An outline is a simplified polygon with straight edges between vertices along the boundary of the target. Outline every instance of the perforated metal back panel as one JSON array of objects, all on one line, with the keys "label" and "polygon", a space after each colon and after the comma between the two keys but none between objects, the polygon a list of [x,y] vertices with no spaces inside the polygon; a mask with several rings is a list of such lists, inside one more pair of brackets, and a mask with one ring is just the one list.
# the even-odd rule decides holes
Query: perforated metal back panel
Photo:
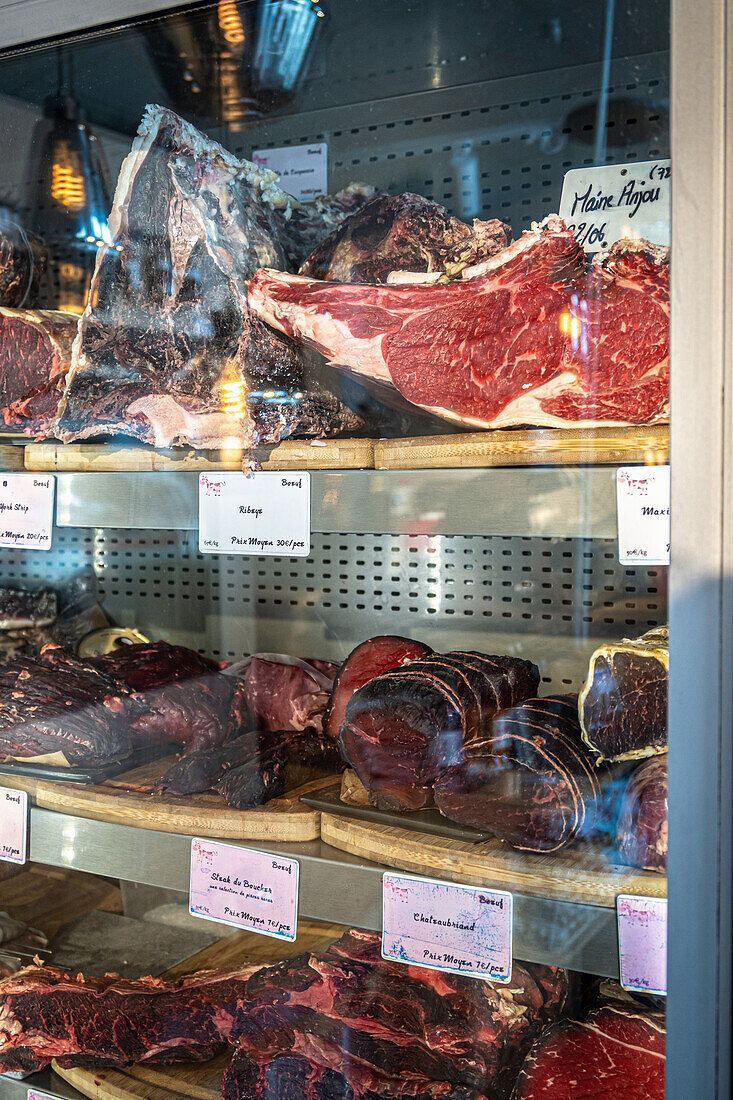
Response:
[{"label": "perforated metal back panel", "polygon": [[194,647],[220,659],[235,659],[258,649],[341,659],[354,645],[373,634],[393,632],[422,638],[440,650],[464,646],[523,653],[539,662],[546,682],[557,688],[579,686],[589,651],[602,640],[640,633],[665,621],[666,577],[664,569],[628,569],[617,564],[615,543],[605,541],[451,536],[313,535],[313,554],[307,559],[199,555],[194,532],[90,531],[55,529],[53,550],[47,554],[0,550],[0,578],[10,583],[60,583],[85,567],[96,574],[100,601],[112,621]]}]

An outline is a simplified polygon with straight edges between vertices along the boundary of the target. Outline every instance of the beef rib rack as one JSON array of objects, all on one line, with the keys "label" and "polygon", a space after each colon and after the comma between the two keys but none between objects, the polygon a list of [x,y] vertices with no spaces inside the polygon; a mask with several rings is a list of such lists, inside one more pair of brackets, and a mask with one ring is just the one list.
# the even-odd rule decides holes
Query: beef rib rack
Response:
[{"label": "beef rib rack", "polygon": [[553,214],[504,249],[460,273],[463,277],[445,285],[365,286],[319,281],[271,270],[259,270],[249,284],[249,304],[268,324],[320,351],[330,363],[368,381],[396,389],[413,404],[449,420],[475,427],[653,424],[669,420],[669,295],[668,250],[644,241],[620,240],[588,265],[583,252],[561,219]]}]

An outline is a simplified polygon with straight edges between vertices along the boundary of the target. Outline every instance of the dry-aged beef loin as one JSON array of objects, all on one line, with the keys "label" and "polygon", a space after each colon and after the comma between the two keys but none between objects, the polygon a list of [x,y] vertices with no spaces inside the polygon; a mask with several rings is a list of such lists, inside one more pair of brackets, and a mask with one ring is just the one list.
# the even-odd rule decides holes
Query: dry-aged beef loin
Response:
[{"label": "dry-aged beef loin", "polygon": [[357,428],[360,422],[331,395],[304,392],[300,354],[290,340],[272,332],[248,308],[246,280],[260,264],[286,266],[273,211],[287,212],[292,200],[275,185],[275,174],[235,157],[169,110],[149,106],[121,171],[108,224],[113,244],[99,250],[87,308],[81,319],[66,391],[60,410],[58,433],[63,441],[108,435],[127,435],[158,446],[189,444],[195,447],[250,446],[296,434],[325,434]]},{"label": "dry-aged beef loin", "polygon": [[44,436],[52,432],[71,359],[72,346],[77,330],[78,318],[73,314],[47,310],[18,310],[0,307],[0,409],[6,426],[31,435]]},{"label": "dry-aged beef loin", "polygon": [[325,720],[325,732],[335,740],[338,736],[348,702],[355,691],[377,675],[431,654],[432,650],[429,646],[400,636],[384,635],[371,638],[355,647],[341,665],[335,678]]},{"label": "dry-aged beef loin", "polygon": [[547,1028],[535,1042],[521,1070],[511,1100],[594,1100],[665,1100],[665,1031],[664,1014],[625,1002],[608,1001],[594,1009],[582,1020],[563,1020]]},{"label": "dry-aged beef loin", "polygon": [[263,730],[302,730],[309,726],[321,730],[334,679],[338,666],[330,662],[310,658],[302,660],[284,655],[263,653],[251,656],[244,677],[246,700],[254,727]]},{"label": "dry-aged beef loin", "polygon": [[126,721],[129,693],[121,683],[91,660],[84,660],[59,646],[49,645],[37,657],[21,656],[0,664],[0,755],[13,758],[54,757],[58,763],[90,765],[125,759],[131,753],[131,735]]},{"label": "dry-aged beef loin", "polygon": [[535,851],[557,851],[576,839],[590,836],[602,826],[604,802],[602,788],[607,772],[597,770],[595,757],[581,740],[576,695],[529,699],[496,715],[483,740],[467,746],[465,758],[447,769],[435,782],[434,795],[437,807],[444,816],[459,823],[490,832],[515,847]]},{"label": "dry-aged beef loin", "polygon": [[511,238],[510,228],[500,221],[474,222],[473,228],[453,217],[439,204],[415,194],[406,192],[395,196],[380,194],[342,221],[340,225],[308,255],[300,270],[301,275],[344,283],[382,284],[388,282],[388,276],[394,271],[445,275],[487,258],[506,246]]},{"label": "dry-aged beef loin", "polygon": [[46,588],[31,590],[6,586],[0,586],[0,630],[16,630],[25,628],[42,627],[52,624],[58,616],[58,603],[56,593],[52,589]]},{"label": "dry-aged beef loin", "polygon": [[478,740],[496,712],[534,694],[539,684],[538,667],[522,659],[465,652],[443,654],[433,654],[377,676],[355,692],[348,703],[338,737],[342,754],[369,792],[371,801],[382,809],[418,810],[431,798],[432,784],[447,767],[463,759],[466,745]]},{"label": "dry-aged beef loin", "polygon": [[588,264],[582,249],[560,219],[552,215],[499,253],[461,273],[463,278],[446,285],[368,286],[319,281],[274,270],[259,270],[249,284],[249,304],[264,321],[321,352],[331,364],[398,391],[405,399],[430,412],[465,425],[494,428],[523,424],[549,426],[666,422],[669,410],[669,291],[668,250],[642,241],[621,240]]},{"label": "dry-aged beef loin", "polygon": [[623,863],[651,871],[666,872],[668,844],[668,809],[667,754],[651,758],[638,765],[632,774],[622,798],[617,828],[617,840],[620,859]]},{"label": "dry-aged beef loin", "polygon": [[602,645],[591,656],[587,679],[578,701],[583,738],[600,759],[612,761],[636,759],[667,751],[667,688],[669,659],[667,627],[650,630],[640,638]]}]

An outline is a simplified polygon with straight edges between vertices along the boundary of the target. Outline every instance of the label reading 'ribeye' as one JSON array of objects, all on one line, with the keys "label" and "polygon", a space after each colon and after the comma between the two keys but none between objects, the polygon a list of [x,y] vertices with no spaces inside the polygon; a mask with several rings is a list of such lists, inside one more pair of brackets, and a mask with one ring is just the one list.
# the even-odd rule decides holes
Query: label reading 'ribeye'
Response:
[{"label": "label reading 'ribeye'", "polygon": [[669,465],[643,467],[639,466],[618,468],[616,478],[619,560],[620,564],[639,565],[670,565],[670,534],[671,490]]},{"label": "label reading 'ribeye'", "polygon": [[245,476],[241,473],[201,473],[199,481],[199,549],[201,553],[220,553],[249,555],[306,556],[310,553],[310,474],[306,472],[255,472]]},{"label": "label reading 'ribeye'", "polygon": [[565,174],[559,213],[586,252],[595,252],[607,248],[621,237],[644,238],[656,244],[669,245],[670,235],[671,165],[668,159],[574,169]]},{"label": "label reading 'ribeye'", "polygon": [[55,483],[54,477],[47,475],[2,473],[0,477],[0,545],[39,550],[50,550],[52,543],[53,517]]},{"label": "label reading 'ribeye'", "polygon": [[300,201],[313,201],[317,196],[327,194],[327,143],[312,143],[308,144],[252,151],[252,160],[260,166],[278,173],[280,187]]},{"label": "label reading 'ribeye'", "polygon": [[292,941],[296,938],[299,873],[299,863],[294,860],[223,843],[196,838],[192,840],[190,879],[190,910],[191,914],[281,939]]},{"label": "label reading 'ribeye'", "polygon": [[617,912],[619,947],[620,980],[622,987],[629,991],[661,995],[667,994],[667,899],[627,895],[619,895],[617,899]]},{"label": "label reading 'ribeye'", "polygon": [[27,824],[28,816],[27,793],[0,786],[0,860],[20,864],[25,864],[27,853]]},{"label": "label reading 'ribeye'", "polygon": [[382,956],[387,959],[502,982],[510,981],[512,961],[512,895],[508,893],[389,873],[383,876],[383,915]]}]

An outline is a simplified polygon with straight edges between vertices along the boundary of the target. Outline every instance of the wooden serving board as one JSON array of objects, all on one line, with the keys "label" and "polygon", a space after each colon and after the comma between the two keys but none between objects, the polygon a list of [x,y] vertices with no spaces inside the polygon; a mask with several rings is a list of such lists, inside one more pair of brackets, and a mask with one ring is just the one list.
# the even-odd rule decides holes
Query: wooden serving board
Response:
[{"label": "wooden serving board", "polygon": [[321,838],[335,848],[391,867],[445,880],[484,886],[558,900],[613,906],[618,893],[666,897],[666,876],[610,863],[601,848],[590,845],[556,854],[538,854],[516,851],[497,840],[475,843],[418,833],[405,829],[321,813]]},{"label": "wooden serving board", "polygon": [[356,469],[373,469],[375,441],[370,439],[331,439],[333,440],[289,441],[259,447],[247,452],[237,449],[199,451],[187,448],[161,450],[141,445],[112,443],[100,444],[65,444],[50,442],[30,444],[25,447],[25,469],[30,471],[79,472],[137,472],[216,471],[241,470],[244,458],[254,458],[263,470]]},{"label": "wooden serving board", "polygon": [[[182,1097],[190,1097],[199,1100],[221,1100],[221,1079],[232,1054],[228,1051],[207,1062],[198,1064],[133,1066],[122,1070],[63,1069],[53,1064],[55,1072],[85,1096],[100,1100],[129,1100],[140,1097],[146,1100],[171,1100]],[[215,943],[166,973],[165,977],[177,977],[197,970],[242,965],[273,963],[303,951],[323,950],[342,934],[343,927],[301,919],[298,924],[298,935],[295,943],[289,944],[247,932],[237,933]]]},{"label": "wooden serving board", "polygon": [[[150,794],[150,790],[176,757],[164,757],[98,785],[69,784],[3,773],[2,785],[29,792],[32,803],[40,807],[88,818],[172,833],[224,838],[281,841],[303,841],[316,839],[320,836],[319,812],[299,802],[300,795],[323,785],[322,777],[256,809],[243,811],[227,806],[222,796],[214,792],[183,796]],[[146,790],[131,790],[126,787],[142,787]]]},{"label": "wooden serving board", "polygon": [[24,447],[21,445],[15,445],[7,443],[0,443],[0,470],[5,471],[22,471],[24,468]]},{"label": "wooden serving board", "polygon": [[411,469],[457,467],[487,467],[557,465],[642,464],[649,465],[667,463],[669,453],[669,430],[667,426],[655,426],[646,428],[630,427],[587,429],[498,430],[462,434],[376,441],[374,463],[376,469]]}]

